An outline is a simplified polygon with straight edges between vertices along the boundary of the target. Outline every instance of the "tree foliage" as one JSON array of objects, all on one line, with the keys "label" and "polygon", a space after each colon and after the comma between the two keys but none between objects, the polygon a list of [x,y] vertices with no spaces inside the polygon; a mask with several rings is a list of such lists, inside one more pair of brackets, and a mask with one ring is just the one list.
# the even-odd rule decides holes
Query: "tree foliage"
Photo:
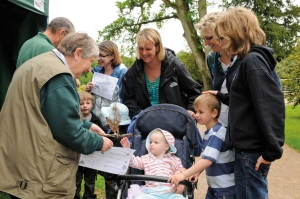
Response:
[{"label": "tree foliage", "polygon": [[300,7],[294,4],[292,0],[229,0],[223,0],[223,7],[226,8],[239,6],[243,6],[255,12],[260,22],[261,27],[265,31],[267,40],[266,45],[267,45],[273,48],[275,57],[276,57],[277,61],[280,61],[289,55],[296,41],[297,35],[300,31]]},{"label": "tree foliage", "polygon": [[210,88],[210,84],[207,78],[209,75],[206,65],[205,58],[205,52],[203,51],[201,41],[194,26],[195,23],[199,22],[199,19],[206,14],[206,0],[129,0],[125,0],[123,1],[118,1],[116,4],[119,10],[118,19],[114,21],[99,32],[99,39],[104,40],[109,40],[118,41],[121,45],[122,52],[128,52],[132,54],[136,45],[135,42],[136,34],[147,24],[156,24],[157,28],[161,28],[164,22],[170,19],[176,19],[180,20],[184,32],[184,36],[191,50],[200,72],[200,78],[204,85],[205,90]]},{"label": "tree foliage", "polygon": [[283,87],[285,91],[287,91],[286,95],[286,99],[295,106],[299,105],[300,101],[300,49],[300,40],[299,37],[296,45],[292,50],[291,54],[285,59],[280,62],[277,67],[277,70],[279,75],[282,80]]},{"label": "tree foliage", "polygon": [[181,51],[177,53],[177,57],[180,59],[187,68],[191,75],[194,80],[200,83],[202,83],[200,77],[200,72],[198,67],[197,66],[193,56],[191,53],[185,51]]},{"label": "tree foliage", "polygon": [[[132,53],[135,46],[135,42],[136,34],[147,24],[155,24],[160,29],[165,21],[172,19],[176,19],[180,21],[184,32],[184,38],[186,39],[199,71],[199,78],[203,82],[204,90],[210,89],[210,77],[205,60],[205,53],[202,42],[193,26],[207,13],[206,9],[208,4],[206,0],[124,0],[115,3],[119,10],[118,19],[114,21],[99,32],[99,39],[111,40],[120,42],[122,51]],[[289,55],[291,51],[291,46],[295,43],[297,34],[300,32],[299,20],[300,12],[300,7],[293,4],[293,0],[229,0],[231,1],[223,0],[222,8],[226,9],[230,7],[243,6],[253,10],[257,15],[262,27],[266,34],[267,40],[267,45],[273,48],[275,57],[279,61],[283,59]]]}]

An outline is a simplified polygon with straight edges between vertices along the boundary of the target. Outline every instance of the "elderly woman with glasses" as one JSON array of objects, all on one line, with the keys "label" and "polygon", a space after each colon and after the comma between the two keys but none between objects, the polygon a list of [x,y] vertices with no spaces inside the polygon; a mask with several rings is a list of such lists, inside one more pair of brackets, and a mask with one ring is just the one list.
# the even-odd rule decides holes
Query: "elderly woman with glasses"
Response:
[{"label": "elderly woman with glasses", "polygon": [[106,151],[112,147],[112,142],[107,138],[100,135],[104,133],[100,127],[81,118],[79,106],[79,97],[75,81],[84,72],[90,71],[91,63],[98,57],[99,51],[96,42],[85,33],[70,33],[63,40],[57,49],[37,56],[27,61],[15,72],[7,93],[0,115],[0,176],[6,181],[0,182],[0,190],[9,193],[14,198],[50,198],[73,199],[75,192],[75,177],[78,166],[80,154],[89,154],[95,151]]},{"label": "elderly woman with glasses", "polygon": [[163,47],[162,41],[159,33],[155,29],[149,28],[145,28],[138,33],[136,38],[137,44],[136,52],[137,56],[137,59],[127,72],[123,79],[122,101],[129,109],[131,118],[139,114],[143,110],[152,105],[166,103],[178,105],[189,111],[190,115],[194,117],[194,111],[193,104],[194,100],[201,92],[202,88],[200,84],[193,80],[190,74],[182,62],[178,59],[173,51]]}]

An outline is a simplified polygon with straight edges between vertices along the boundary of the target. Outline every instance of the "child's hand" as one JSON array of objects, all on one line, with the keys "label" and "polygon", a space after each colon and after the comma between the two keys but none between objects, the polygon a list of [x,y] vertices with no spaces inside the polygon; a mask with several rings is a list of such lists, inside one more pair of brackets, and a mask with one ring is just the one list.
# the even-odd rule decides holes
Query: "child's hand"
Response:
[{"label": "child's hand", "polygon": [[187,178],[188,181],[191,181],[195,183],[198,181],[198,178],[201,173],[199,172]]},{"label": "child's hand", "polygon": [[178,194],[182,194],[184,190],[184,185],[178,185],[176,188],[176,193]]},{"label": "child's hand", "polygon": [[185,180],[185,176],[181,173],[179,174],[178,174],[171,176],[168,180],[168,182],[173,184],[178,185],[179,182],[183,180]]},{"label": "child's hand", "polygon": [[120,144],[121,144],[123,148],[130,148],[130,143],[127,137],[125,137],[120,140]]}]

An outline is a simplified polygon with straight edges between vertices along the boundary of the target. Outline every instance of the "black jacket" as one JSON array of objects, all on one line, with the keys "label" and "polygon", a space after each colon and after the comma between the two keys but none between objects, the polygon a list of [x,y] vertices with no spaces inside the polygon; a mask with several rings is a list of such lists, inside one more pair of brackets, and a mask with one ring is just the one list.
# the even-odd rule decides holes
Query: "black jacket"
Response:
[{"label": "black jacket", "polygon": [[285,111],[284,98],[282,92],[276,83],[272,75],[276,65],[276,61],[273,56],[272,49],[262,46],[252,46],[250,52],[241,62],[235,77],[232,82],[230,93],[229,107],[229,123],[225,140],[228,145],[234,148],[244,150],[250,152],[255,152],[262,153],[263,158],[268,161],[273,161],[280,158],[282,155],[282,147],[284,143],[284,133]]},{"label": "black jacket", "polygon": [[233,79],[236,73],[241,60],[237,59],[235,61],[232,66],[227,70],[229,71],[225,74],[220,62],[218,59],[219,55],[219,53],[215,53],[217,54],[214,56],[215,69],[214,71],[213,88],[216,90],[220,91],[225,78],[226,78],[226,86],[229,93],[230,91],[230,87]]},{"label": "black jacket", "polygon": [[[201,85],[194,80],[192,78],[186,67],[184,65],[175,55],[174,51],[165,48],[166,54],[165,58],[162,62],[161,69],[160,81],[159,96],[159,100],[161,104],[165,103],[178,105],[188,110],[193,110],[193,103],[196,97],[200,95],[202,89]],[[151,105],[147,90],[144,69],[144,63],[142,59],[138,59],[129,69],[125,75],[123,79],[122,86],[123,87],[121,97],[122,97],[122,101],[129,109],[129,114],[131,118],[132,118]]]}]

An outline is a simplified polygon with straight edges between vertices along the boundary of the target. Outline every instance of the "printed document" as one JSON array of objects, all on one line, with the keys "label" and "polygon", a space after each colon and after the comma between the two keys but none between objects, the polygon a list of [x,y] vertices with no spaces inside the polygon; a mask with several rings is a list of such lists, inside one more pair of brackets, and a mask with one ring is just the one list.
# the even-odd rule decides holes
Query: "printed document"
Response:
[{"label": "printed document", "polygon": [[112,147],[111,149],[104,152],[99,151],[95,151],[95,152],[89,155],[81,155],[79,163],[80,166],[91,168],[97,170],[103,171],[114,174],[125,175],[127,171],[129,165],[130,159],[133,154],[135,150],[128,148],[116,147]]},{"label": "printed document", "polygon": [[92,79],[92,82],[94,86],[91,91],[91,92],[96,94],[107,99],[112,100],[113,94],[117,84],[118,80],[119,79],[108,75],[107,75],[95,72]]}]

